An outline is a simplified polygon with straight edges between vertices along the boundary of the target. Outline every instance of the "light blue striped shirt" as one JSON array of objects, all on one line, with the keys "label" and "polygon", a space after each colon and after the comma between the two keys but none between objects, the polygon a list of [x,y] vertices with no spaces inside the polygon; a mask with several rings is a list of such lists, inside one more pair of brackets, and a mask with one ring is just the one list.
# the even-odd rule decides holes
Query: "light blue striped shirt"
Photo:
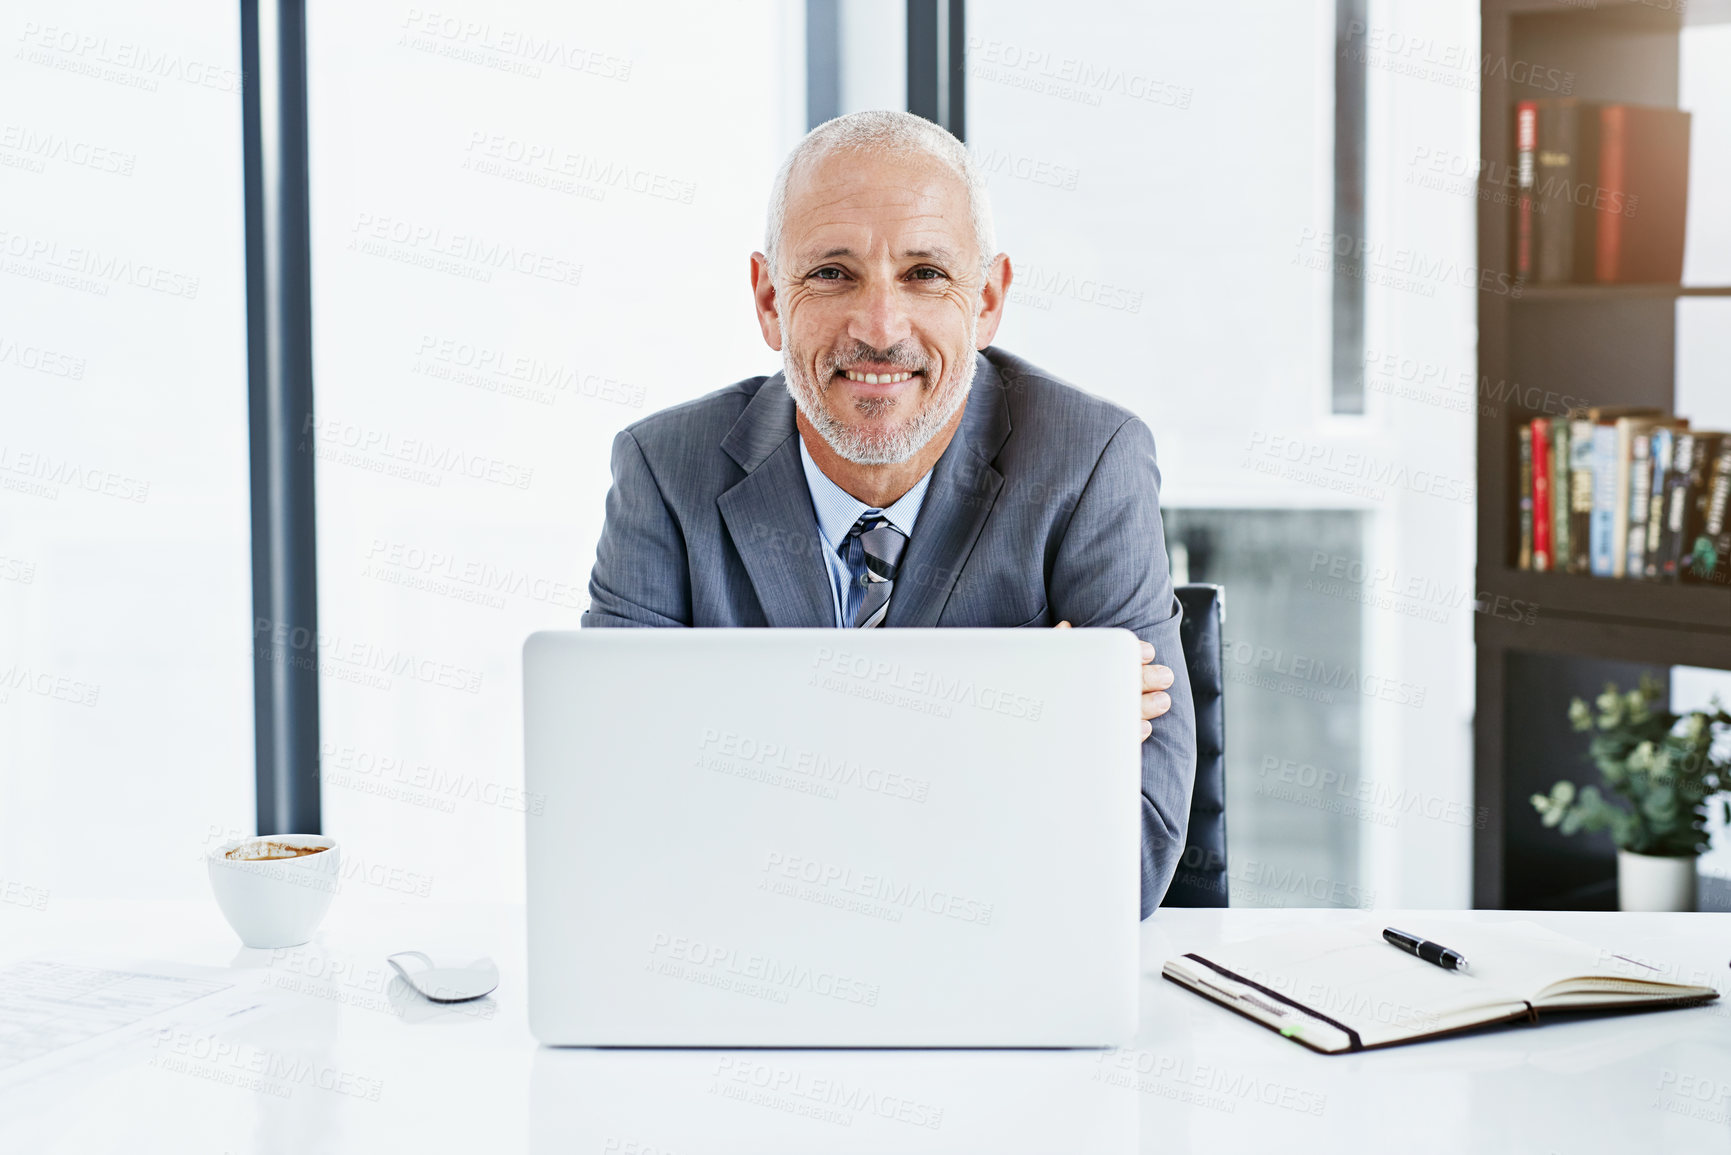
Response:
[{"label": "light blue striped shirt", "polygon": [[802,435],[798,432],[802,463],[811,496],[830,577],[835,623],[840,628],[851,628],[856,613],[863,600],[867,578],[862,546],[856,537],[849,544],[848,557],[843,557],[839,548],[847,539],[848,533],[862,515],[882,513],[892,525],[910,538],[931,477],[930,470],[905,494],[886,509],[871,507],[842,489],[822,471],[810,454]]}]

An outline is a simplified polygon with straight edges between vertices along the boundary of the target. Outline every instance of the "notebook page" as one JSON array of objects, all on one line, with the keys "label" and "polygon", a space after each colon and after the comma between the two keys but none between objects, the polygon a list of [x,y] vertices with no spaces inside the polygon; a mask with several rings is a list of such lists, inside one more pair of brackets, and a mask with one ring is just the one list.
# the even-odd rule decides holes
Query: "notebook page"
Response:
[{"label": "notebook page", "polygon": [[1201,956],[1355,1030],[1365,1045],[1426,1034],[1476,1021],[1487,1021],[1522,1009],[1522,999],[1504,986],[1473,974],[1457,973],[1429,964],[1384,942],[1380,927],[1367,923],[1357,927],[1299,931],[1212,949]]},{"label": "notebook page", "polygon": [[[1545,989],[1566,980],[1604,976],[1606,989],[1637,990],[1641,987],[1616,980],[1608,965],[1609,956],[1601,949],[1527,921],[1491,924],[1449,922],[1443,919],[1428,923],[1421,919],[1400,928],[1436,940],[1466,956],[1472,975],[1529,1001],[1538,1002]],[[1658,993],[1648,986],[1648,993]]]}]

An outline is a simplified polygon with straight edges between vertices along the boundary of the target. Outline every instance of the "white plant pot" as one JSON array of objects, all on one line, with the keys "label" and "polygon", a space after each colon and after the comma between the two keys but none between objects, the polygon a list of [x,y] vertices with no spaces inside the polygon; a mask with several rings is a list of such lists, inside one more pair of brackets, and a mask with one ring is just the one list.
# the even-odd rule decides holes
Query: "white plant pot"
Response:
[{"label": "white plant pot", "polygon": [[1697,891],[1697,859],[1693,856],[1658,856],[1618,850],[1618,886],[1619,908],[1624,911],[1656,911],[1675,912],[1695,910]]}]

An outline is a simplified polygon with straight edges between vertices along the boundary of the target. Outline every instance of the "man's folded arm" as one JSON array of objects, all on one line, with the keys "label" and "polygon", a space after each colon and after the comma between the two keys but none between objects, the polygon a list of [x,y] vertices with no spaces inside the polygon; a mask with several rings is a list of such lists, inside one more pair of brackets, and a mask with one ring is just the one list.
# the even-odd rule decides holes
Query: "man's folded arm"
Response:
[{"label": "man's folded arm", "polygon": [[582,627],[687,627],[692,619],[685,539],[637,440],[629,430],[622,430],[613,441],[611,465],[613,481],[606,500],[605,520],[589,585],[590,607],[582,616]]},{"label": "man's folded arm", "polygon": [[1171,581],[1159,508],[1160,477],[1152,434],[1143,421],[1127,420],[1110,439],[1079,497],[1056,556],[1048,586],[1053,620],[1068,620],[1076,627],[1123,627],[1155,646],[1155,662],[1174,670],[1170,711],[1151,721],[1152,733],[1142,747],[1141,915],[1146,919],[1164,896],[1183,852],[1196,764],[1194,708],[1180,638],[1181,611]]}]

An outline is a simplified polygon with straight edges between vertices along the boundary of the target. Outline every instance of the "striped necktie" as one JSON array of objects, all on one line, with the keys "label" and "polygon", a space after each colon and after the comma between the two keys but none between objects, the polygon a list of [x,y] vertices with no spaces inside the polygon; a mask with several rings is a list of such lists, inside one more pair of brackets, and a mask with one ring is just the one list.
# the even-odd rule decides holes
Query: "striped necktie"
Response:
[{"label": "striped necktie", "polygon": [[868,514],[861,517],[849,532],[849,539],[857,537],[863,549],[867,580],[864,597],[855,617],[854,628],[874,628],[880,626],[885,618],[899,563],[909,539],[881,514]]}]

